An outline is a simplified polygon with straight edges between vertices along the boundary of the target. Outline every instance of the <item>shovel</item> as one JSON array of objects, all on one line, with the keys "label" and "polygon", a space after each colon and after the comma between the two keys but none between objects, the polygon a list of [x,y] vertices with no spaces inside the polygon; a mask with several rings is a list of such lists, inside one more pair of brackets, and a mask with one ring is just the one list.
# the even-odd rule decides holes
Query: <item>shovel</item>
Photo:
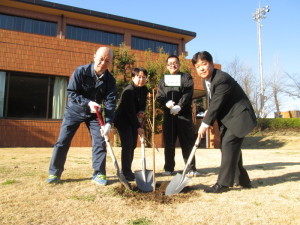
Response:
[{"label": "shovel", "polygon": [[153,190],[152,184],[153,182],[153,172],[149,170],[146,169],[145,149],[144,138],[144,137],[141,137],[140,139],[141,143],[142,161],[142,170],[140,171],[135,171],[135,177],[137,185],[139,189],[145,192],[149,192]]},{"label": "shovel", "polygon": [[[116,174],[118,178],[121,183],[126,189],[131,190],[131,188],[128,182],[124,176],[122,172],[121,174],[120,171],[119,166],[114,154],[113,149],[112,149],[108,138],[106,134],[104,137],[106,143],[107,149],[109,152],[116,170]],[[101,114],[99,112],[97,107],[95,107],[98,120],[99,123],[101,127],[101,130],[104,125],[105,125]]]},{"label": "shovel", "polygon": [[190,154],[187,162],[184,169],[182,174],[178,173],[176,175],[170,182],[167,187],[165,193],[165,195],[169,196],[174,194],[178,194],[186,185],[191,179],[186,176],[188,168],[189,168],[192,160],[195,154],[196,150],[199,145],[201,140],[199,136],[198,137],[192,150]]}]

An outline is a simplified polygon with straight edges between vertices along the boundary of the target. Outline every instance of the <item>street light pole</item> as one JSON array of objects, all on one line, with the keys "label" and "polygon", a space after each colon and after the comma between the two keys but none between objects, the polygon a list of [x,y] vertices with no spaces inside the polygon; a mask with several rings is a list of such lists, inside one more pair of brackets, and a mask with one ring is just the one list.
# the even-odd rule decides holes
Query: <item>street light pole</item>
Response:
[{"label": "street light pole", "polygon": [[262,55],[261,35],[261,19],[265,19],[266,18],[265,14],[270,11],[268,4],[267,6],[260,8],[260,5],[259,7],[253,15],[253,21],[254,19],[257,23],[257,28],[258,46],[258,51],[259,65],[260,83],[260,107],[261,117],[264,118],[265,116],[265,112],[264,101],[265,103],[264,97],[264,93],[263,74]]}]

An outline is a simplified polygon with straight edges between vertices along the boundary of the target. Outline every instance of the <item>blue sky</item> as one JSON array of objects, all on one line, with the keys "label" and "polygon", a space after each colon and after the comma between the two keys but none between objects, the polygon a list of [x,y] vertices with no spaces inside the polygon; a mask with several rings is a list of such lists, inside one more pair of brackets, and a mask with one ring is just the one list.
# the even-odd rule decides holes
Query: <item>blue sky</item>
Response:
[{"label": "blue sky", "polygon": [[[49,1],[116,15],[140,20],[186,30],[196,32],[197,36],[185,46],[189,54],[187,58],[191,58],[193,54],[199,51],[206,50],[212,54],[215,62],[225,65],[237,58],[249,67],[253,69],[255,75],[259,80],[258,62],[257,23],[252,19],[252,15],[259,6],[259,0],[212,0],[208,1],[198,0],[181,1],[177,0],[153,0],[149,1],[131,0],[127,1],[121,0],[49,0]],[[260,7],[270,5],[270,11],[266,15],[266,19],[261,20],[263,25],[261,29],[262,53],[264,77],[268,77],[274,70],[274,64],[277,59],[279,60],[279,67],[281,71],[300,76],[300,0],[260,0]],[[281,99],[283,110],[291,110],[295,109],[300,110],[300,101],[286,97]]]}]

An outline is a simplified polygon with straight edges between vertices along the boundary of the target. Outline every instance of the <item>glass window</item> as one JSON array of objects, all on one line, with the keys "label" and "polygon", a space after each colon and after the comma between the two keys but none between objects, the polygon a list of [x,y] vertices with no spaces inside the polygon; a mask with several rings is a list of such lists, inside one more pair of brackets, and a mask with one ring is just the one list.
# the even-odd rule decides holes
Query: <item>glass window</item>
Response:
[{"label": "glass window", "polygon": [[107,45],[119,46],[124,40],[124,36],[121,34],[114,33],[97,30],[79,27],[74,26],[70,25],[67,25],[67,27],[66,38],[71,39],[96,43],[99,43]]},{"label": "glass window", "polygon": [[131,41],[131,45],[132,49],[135,49],[145,51],[149,49],[153,52],[159,52],[159,48],[163,48],[163,51],[168,54],[173,54],[178,55],[178,45],[169,43],[163,42],[147,39],[136,37],[132,37]]},{"label": "glass window", "polygon": [[41,118],[46,118],[47,110],[47,103],[48,81],[48,77],[42,76],[26,76],[19,74],[14,74],[12,73],[10,77],[9,84],[8,104],[7,115],[8,117]]},{"label": "glass window", "polygon": [[0,71],[0,118],[3,117],[4,113],[4,106],[5,92],[6,76],[6,72]]},{"label": "glass window", "polygon": [[15,16],[10,15],[0,14],[0,28],[13,30],[31,33],[46,35],[51,36],[56,36],[57,30],[56,32],[57,27],[57,23],[33,19],[23,17]]},{"label": "glass window", "polygon": [[[62,77],[48,76],[36,74],[30,74],[15,72],[8,72],[7,83],[7,87],[5,91],[7,104],[4,104],[4,117],[26,118],[49,119],[53,118],[57,119],[61,119],[62,117],[66,102],[67,97],[66,92],[68,77]],[[60,106],[58,102],[61,104]],[[55,113],[55,115],[51,114]]]}]

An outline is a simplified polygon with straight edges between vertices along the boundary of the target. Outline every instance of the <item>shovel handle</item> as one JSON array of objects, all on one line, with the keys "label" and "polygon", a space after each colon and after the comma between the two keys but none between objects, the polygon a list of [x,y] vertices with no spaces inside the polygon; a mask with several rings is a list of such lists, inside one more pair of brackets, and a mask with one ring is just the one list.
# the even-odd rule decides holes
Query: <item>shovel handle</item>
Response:
[{"label": "shovel handle", "polygon": [[95,108],[97,117],[98,119],[98,121],[101,127],[103,127],[105,125],[103,119],[103,118],[99,111],[98,112],[98,107],[97,106],[93,107]]},{"label": "shovel handle", "polygon": [[190,154],[187,162],[183,171],[182,177],[184,177],[187,172],[187,168],[188,169],[193,158],[197,149],[197,148],[199,145],[201,141],[201,138],[198,136],[196,140],[193,148]]},{"label": "shovel handle", "polygon": [[142,160],[142,164],[143,170],[144,171],[146,167],[145,154],[145,150],[144,137],[142,136],[140,137],[141,147]]}]

